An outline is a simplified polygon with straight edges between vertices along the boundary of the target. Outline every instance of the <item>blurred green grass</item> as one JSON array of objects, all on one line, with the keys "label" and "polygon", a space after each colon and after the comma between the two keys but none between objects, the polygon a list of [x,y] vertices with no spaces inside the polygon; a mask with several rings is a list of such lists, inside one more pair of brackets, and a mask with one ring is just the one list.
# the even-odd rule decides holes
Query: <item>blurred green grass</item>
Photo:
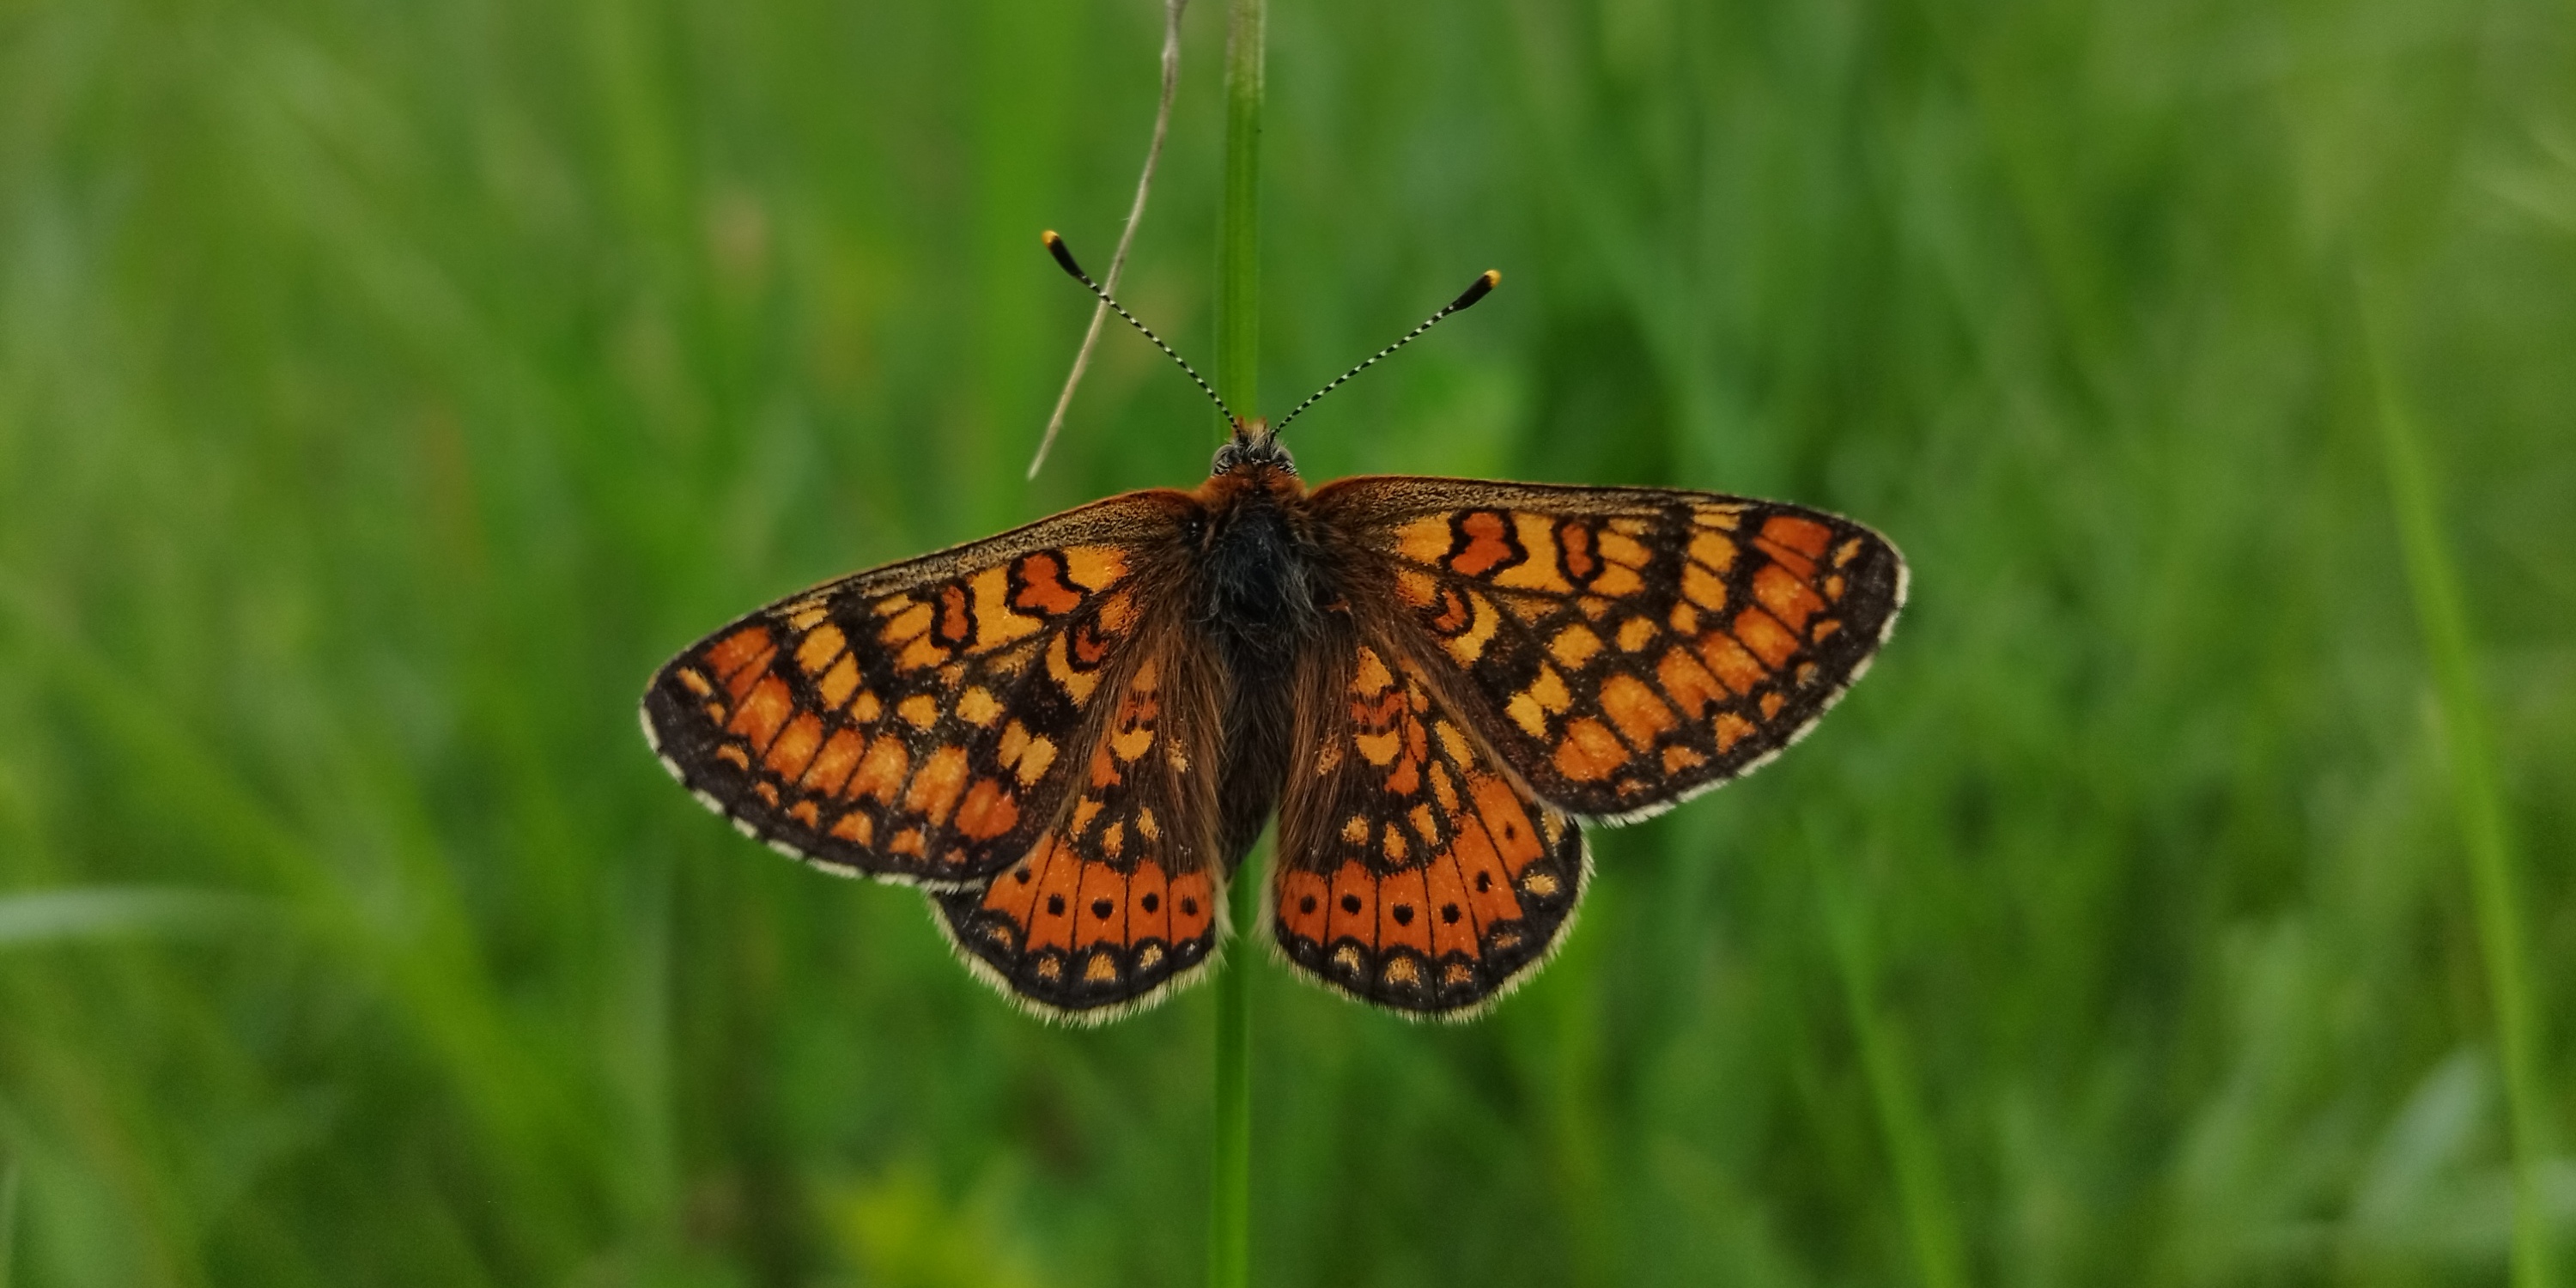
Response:
[{"label": "blurred green grass", "polygon": [[[2521,872],[2547,1107],[2566,1150],[2576,1119],[2576,217],[2576,13],[2537,0],[1690,4],[1312,0],[1272,8],[1263,388],[1301,393],[1495,266],[1505,291],[1299,422],[1308,475],[1390,470],[1711,487],[1825,504],[1881,525],[1913,558],[1917,600],[1875,674],[1813,740],[1750,783],[1598,842],[1601,875],[1567,956],[1484,1024],[1414,1028],[1264,972],[1256,978],[1255,1275],[1264,1284],[2480,1284],[2505,1279],[2509,1141],[2469,884],[2382,462],[2354,281],[2372,281],[2459,572]],[[1141,345],[1112,334],[1045,476],[1019,479],[1089,308],[1036,247],[1042,226],[1106,253],[1150,122],[1159,5],[197,2],[0,2],[0,924],[0,1281],[10,1285],[1195,1283],[1203,1262],[1209,996],[1086,1034],[1024,1021],[950,963],[911,893],[827,880],[745,844],[668,784],[635,735],[631,704],[651,666],[716,622],[794,587],[1129,487],[1195,481],[1216,438],[1200,396]],[[1220,12],[1193,13],[1172,149],[1122,294],[1188,353],[1212,353]],[[2576,1162],[2540,1167],[2563,1250],[2576,1234]]]}]

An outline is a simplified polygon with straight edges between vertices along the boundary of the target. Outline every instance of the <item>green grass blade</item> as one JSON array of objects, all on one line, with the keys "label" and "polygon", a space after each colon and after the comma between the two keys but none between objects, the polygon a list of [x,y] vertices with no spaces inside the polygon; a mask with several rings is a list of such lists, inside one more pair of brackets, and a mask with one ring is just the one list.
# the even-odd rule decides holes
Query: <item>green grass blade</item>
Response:
[{"label": "green grass blade", "polygon": [[2442,535],[2435,490],[2410,411],[2395,374],[2378,311],[2366,294],[2362,310],[2388,482],[2408,579],[2430,665],[2456,809],[2462,834],[2511,1118],[2514,1187],[2513,1282],[2517,1288],[2549,1288],[2557,1282],[2542,1181],[2549,1142],[2539,1061],[2541,1012],[2528,975],[2516,865],[2457,571]]},{"label": "green grass blade", "polygon": [[223,892],[169,888],[87,886],[26,891],[0,896],[0,950],[38,945],[127,937],[193,935],[224,932],[253,923],[269,906],[261,899]]},{"label": "green grass blade", "polygon": [[1868,1085],[1872,1106],[1885,1143],[1918,1276],[1923,1288],[1961,1288],[1969,1282],[1963,1268],[1958,1221],[1944,1182],[1937,1148],[1921,1104],[1919,1071],[1913,1067],[1900,1033],[1880,1008],[1876,996],[1874,963],[1868,939],[1867,915],[1820,849],[1814,859],[1820,900],[1842,987],[1842,996]]},{"label": "green grass blade", "polygon": [[21,1166],[13,1155],[0,1166],[0,1288],[8,1288],[14,1281],[16,1215],[21,1181]]}]

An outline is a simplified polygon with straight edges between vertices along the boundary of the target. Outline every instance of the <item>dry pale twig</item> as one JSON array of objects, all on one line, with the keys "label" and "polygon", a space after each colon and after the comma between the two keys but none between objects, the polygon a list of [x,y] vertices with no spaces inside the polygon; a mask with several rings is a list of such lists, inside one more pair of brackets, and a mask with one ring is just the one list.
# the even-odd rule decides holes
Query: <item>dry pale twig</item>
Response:
[{"label": "dry pale twig", "polygon": [[[1165,0],[1166,20],[1161,62],[1161,88],[1158,109],[1149,149],[1126,223],[1103,281],[1103,290],[1114,291],[1145,206],[1167,134],[1176,91],[1180,49],[1180,21],[1188,0]],[[1070,405],[1110,312],[1107,303],[1096,305],[1094,315],[1026,477],[1034,481],[1063,424]]]}]

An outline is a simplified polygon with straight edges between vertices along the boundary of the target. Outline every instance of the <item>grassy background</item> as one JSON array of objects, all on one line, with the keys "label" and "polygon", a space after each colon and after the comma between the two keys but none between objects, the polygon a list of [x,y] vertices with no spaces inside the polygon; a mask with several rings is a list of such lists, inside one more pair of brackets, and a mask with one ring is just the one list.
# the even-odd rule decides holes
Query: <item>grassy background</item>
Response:
[{"label": "grassy background", "polygon": [[[1601,875],[1568,955],[1486,1023],[1414,1028],[1263,971],[1256,980],[1255,1277],[1264,1284],[2499,1284],[2510,1218],[2506,1116],[2467,868],[2377,434],[2384,387],[2419,428],[2488,697],[2559,1143],[2576,1126],[2576,11],[2550,0],[1279,1],[1272,27],[1264,385],[1280,408],[1495,265],[1505,290],[1298,424],[1309,476],[1385,470],[1712,487],[1829,505],[1882,526],[1913,558],[1917,600],[1877,671],[1814,739],[1754,781],[1598,842]],[[1083,1034],[1023,1021],[950,962],[912,893],[825,879],[742,842],[663,778],[631,716],[649,668],[717,622],[798,586],[1133,486],[1194,482],[1217,438],[1199,395],[1134,338],[1112,334],[1045,477],[1019,478],[1090,306],[1037,247],[1044,226],[1105,263],[1150,122],[1159,4],[1093,2],[0,0],[0,1281],[10,1285],[1192,1284],[1203,1266],[1210,996]],[[1192,12],[1174,143],[1123,294],[1188,352],[1211,356],[1221,12]],[[2576,1252],[2576,1162],[2540,1167],[2561,1249]]]}]

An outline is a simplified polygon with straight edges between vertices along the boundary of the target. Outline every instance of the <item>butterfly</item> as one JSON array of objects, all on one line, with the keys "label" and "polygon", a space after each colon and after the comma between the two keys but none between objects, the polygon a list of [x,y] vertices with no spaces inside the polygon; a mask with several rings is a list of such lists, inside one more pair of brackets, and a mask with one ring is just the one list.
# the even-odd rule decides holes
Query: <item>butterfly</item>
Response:
[{"label": "butterfly", "polygon": [[[1803,506],[1679,489],[1540,485],[1426,477],[1352,477],[1307,489],[1278,433],[1316,399],[1491,290],[1491,271],[1449,306],[1270,425],[1237,417],[1202,379],[1232,430],[1198,489],[1131,491],[985,539],[834,580],[741,617],[676,656],[652,677],[641,711],[645,735],[670,773],[741,832],[826,871],[920,886],[963,962],[1027,1011],[1092,1024],[1151,1005],[1206,974],[1228,934],[1226,888],[1274,814],[1278,836],[1260,917],[1278,954],[1295,972],[1358,1000],[1413,1016],[1468,1018],[1531,977],[1563,940],[1592,873],[1582,825],[1639,820],[1760,767],[1804,734],[1868,667],[1905,601],[1908,568],[1893,544],[1860,523]],[[1197,373],[1090,280],[1052,232],[1057,261],[1197,379]]]}]

